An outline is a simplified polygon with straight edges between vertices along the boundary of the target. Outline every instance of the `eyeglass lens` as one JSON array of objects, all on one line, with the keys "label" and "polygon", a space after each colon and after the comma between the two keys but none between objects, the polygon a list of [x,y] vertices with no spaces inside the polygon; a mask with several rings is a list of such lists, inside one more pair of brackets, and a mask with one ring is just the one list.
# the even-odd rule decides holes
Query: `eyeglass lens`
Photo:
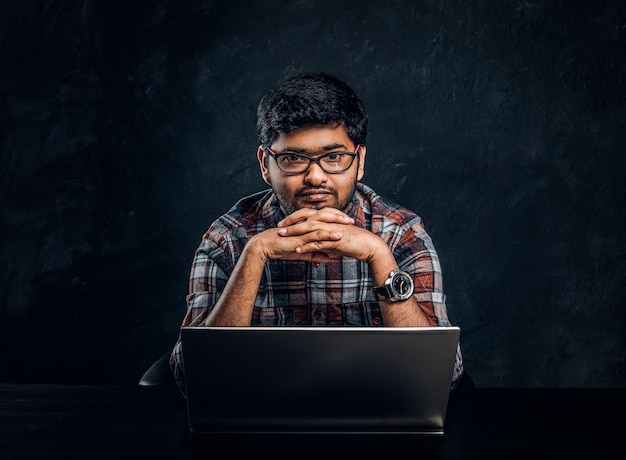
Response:
[{"label": "eyeglass lens", "polygon": [[324,171],[332,173],[342,172],[348,169],[351,165],[356,155],[351,152],[331,152],[320,157],[314,158],[300,154],[279,154],[274,156],[280,169],[288,173],[300,173],[306,171],[312,161],[318,163]]}]

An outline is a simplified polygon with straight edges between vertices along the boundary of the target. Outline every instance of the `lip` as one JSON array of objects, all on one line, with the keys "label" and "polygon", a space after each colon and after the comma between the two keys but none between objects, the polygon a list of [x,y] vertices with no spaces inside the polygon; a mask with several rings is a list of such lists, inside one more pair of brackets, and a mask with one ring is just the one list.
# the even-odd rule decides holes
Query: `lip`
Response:
[{"label": "lip", "polygon": [[308,191],[301,193],[300,196],[303,200],[311,202],[315,202],[324,201],[328,199],[333,194],[326,190],[308,190]]}]

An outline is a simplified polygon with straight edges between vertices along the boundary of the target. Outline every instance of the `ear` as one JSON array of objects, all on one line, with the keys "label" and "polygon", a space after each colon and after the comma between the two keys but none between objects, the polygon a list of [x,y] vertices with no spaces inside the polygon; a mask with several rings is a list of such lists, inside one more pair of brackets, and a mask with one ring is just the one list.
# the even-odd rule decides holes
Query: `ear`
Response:
[{"label": "ear", "polygon": [[357,174],[357,180],[359,181],[363,178],[364,174],[364,170],[366,153],[366,148],[365,146],[361,146],[358,151],[359,155],[359,168]]},{"label": "ear", "polygon": [[257,148],[257,160],[258,160],[263,180],[269,185],[271,186],[271,182],[269,174],[268,161],[269,160],[268,156],[265,152],[261,145]]}]

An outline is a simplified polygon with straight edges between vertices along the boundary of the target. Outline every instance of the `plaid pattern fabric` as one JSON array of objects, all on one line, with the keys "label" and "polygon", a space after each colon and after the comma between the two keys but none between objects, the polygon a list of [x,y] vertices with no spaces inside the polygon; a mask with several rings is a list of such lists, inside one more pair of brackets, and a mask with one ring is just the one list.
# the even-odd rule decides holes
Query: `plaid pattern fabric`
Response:
[{"label": "plaid pattern fabric", "polygon": [[[255,302],[251,326],[384,326],[380,307],[372,292],[372,280],[367,262],[344,257],[331,262],[320,264],[296,261],[272,260],[266,264]],[[248,239],[254,235],[277,225],[284,216],[272,191],[263,191],[242,199],[227,213],[214,222],[204,236],[192,262],[187,300],[187,312],[183,320],[183,326],[198,326],[202,324],[219,298]],[[382,198],[366,185],[359,183],[348,213],[355,221],[355,225],[370,230],[387,242],[400,268],[413,276],[415,287],[414,296],[432,326],[449,326],[439,260],[430,237],[426,232],[419,215]],[[180,338],[172,351],[171,364],[180,386],[184,388],[184,365]],[[462,359],[459,347],[452,381],[456,382],[462,371]]]}]

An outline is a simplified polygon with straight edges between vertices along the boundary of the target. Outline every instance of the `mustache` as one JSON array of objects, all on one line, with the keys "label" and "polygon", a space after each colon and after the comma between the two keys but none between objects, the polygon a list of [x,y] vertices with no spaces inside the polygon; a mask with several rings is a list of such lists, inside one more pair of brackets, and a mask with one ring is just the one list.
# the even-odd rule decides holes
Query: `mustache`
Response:
[{"label": "mustache", "polygon": [[296,197],[302,196],[311,192],[318,192],[322,191],[336,196],[337,194],[336,190],[334,188],[321,186],[322,187],[314,187],[308,186],[302,188],[298,190],[295,194]]}]

